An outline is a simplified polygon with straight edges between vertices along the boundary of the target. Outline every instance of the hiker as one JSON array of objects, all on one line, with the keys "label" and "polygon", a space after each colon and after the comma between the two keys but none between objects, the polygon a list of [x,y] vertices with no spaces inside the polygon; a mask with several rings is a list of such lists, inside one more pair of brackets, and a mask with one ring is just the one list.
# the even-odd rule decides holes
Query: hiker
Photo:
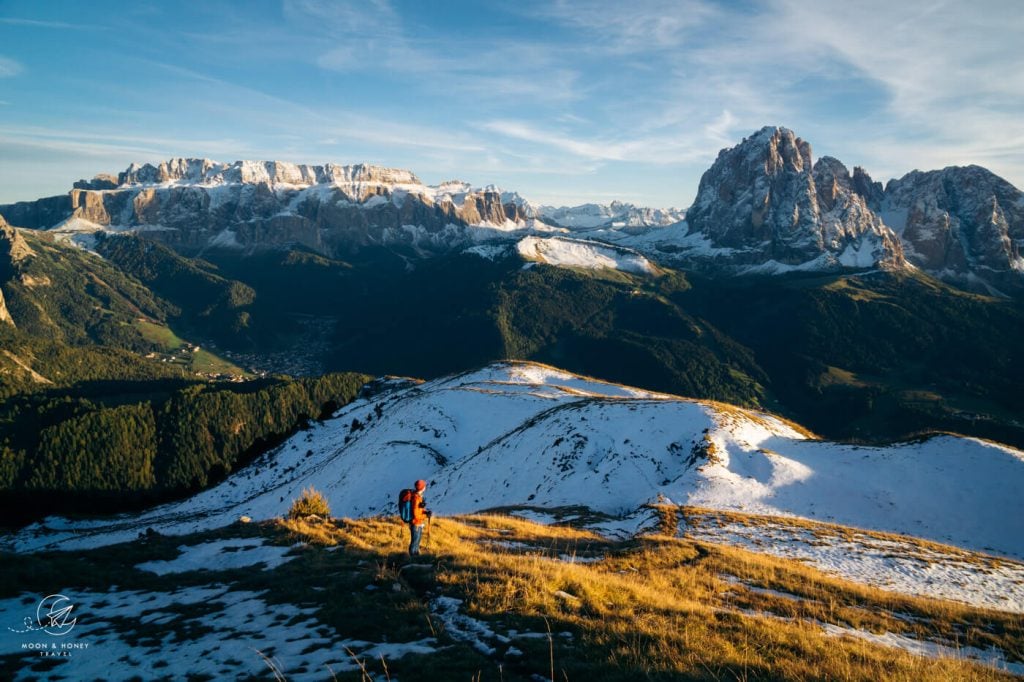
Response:
[{"label": "hiker", "polygon": [[420,544],[425,526],[429,526],[429,522],[432,517],[432,512],[426,508],[422,493],[427,488],[426,480],[416,480],[414,489],[406,489],[401,492],[399,498],[399,508],[400,518],[409,525],[411,539],[409,547],[409,555],[415,556],[420,554]]}]

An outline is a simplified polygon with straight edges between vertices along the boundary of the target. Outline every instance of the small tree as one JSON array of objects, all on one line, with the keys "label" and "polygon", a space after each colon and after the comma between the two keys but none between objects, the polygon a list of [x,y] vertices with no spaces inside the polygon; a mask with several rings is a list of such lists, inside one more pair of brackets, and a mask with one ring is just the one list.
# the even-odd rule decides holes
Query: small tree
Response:
[{"label": "small tree", "polygon": [[299,497],[293,501],[288,513],[288,517],[294,519],[315,515],[325,518],[329,518],[331,513],[329,505],[324,495],[311,486],[302,491]]}]

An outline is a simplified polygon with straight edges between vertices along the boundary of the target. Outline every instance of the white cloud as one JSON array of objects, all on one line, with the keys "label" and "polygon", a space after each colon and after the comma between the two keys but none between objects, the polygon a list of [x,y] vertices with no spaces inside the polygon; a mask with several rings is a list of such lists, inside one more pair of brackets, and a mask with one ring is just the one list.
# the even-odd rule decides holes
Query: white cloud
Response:
[{"label": "white cloud", "polygon": [[859,136],[871,162],[877,162],[888,173],[900,174],[914,167],[927,169],[941,165],[979,163],[1010,176],[1011,181],[1024,179],[1024,94],[1024,50],[1018,49],[1024,26],[1020,3],[1013,0],[966,3],[923,1],[849,3],[832,0],[809,4],[791,0],[775,0],[779,16],[778,26],[788,40],[802,39],[812,56],[836,55],[857,72],[879,84],[889,97],[880,119],[884,125]]},{"label": "white cloud", "polygon": [[17,76],[24,71],[23,66],[18,62],[10,58],[0,56],[0,78]]}]

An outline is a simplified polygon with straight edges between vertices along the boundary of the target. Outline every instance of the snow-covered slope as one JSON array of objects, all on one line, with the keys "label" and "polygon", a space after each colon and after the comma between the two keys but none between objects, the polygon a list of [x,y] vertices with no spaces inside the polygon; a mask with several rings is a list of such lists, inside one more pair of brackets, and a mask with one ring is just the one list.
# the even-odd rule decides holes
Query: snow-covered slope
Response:
[{"label": "snow-covered slope", "polygon": [[997,444],[950,436],[886,447],[843,445],[815,440],[775,417],[719,404],[677,398],[583,378],[549,367],[526,363],[498,363],[480,370],[420,384],[405,379],[384,382],[379,393],[350,404],[329,421],[311,427],[213,489],[145,513],[100,521],[72,521],[52,517],[7,540],[17,550],[90,547],[132,538],[149,526],[163,533],[183,533],[230,523],[241,515],[262,518],[283,514],[302,489],[311,485],[325,492],[338,517],[394,513],[396,492],[418,477],[431,481],[428,503],[441,514],[462,513],[509,505],[581,505],[625,520],[660,495],[678,503],[769,514],[790,514],[878,530],[894,531],[1016,557],[1024,557],[1024,501],[1018,493],[1024,480],[1024,453]]},{"label": "snow-covered slope", "polygon": [[542,238],[529,236],[520,240],[516,245],[517,252],[526,260],[564,267],[577,267],[589,269],[612,269],[641,274],[651,274],[657,271],[650,261],[639,253],[619,247],[611,246],[598,242],[557,237]]}]

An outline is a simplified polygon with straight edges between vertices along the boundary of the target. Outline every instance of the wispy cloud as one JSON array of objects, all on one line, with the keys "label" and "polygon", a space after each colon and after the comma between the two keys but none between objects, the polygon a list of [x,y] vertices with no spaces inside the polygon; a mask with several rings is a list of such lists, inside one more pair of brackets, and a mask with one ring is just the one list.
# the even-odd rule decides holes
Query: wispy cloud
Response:
[{"label": "wispy cloud", "polygon": [[92,24],[76,24],[65,22],[41,20],[11,17],[0,17],[0,24],[37,28],[67,30],[99,30],[105,27]]},{"label": "wispy cloud", "polygon": [[525,10],[538,17],[559,22],[587,33],[600,49],[618,53],[644,52],[680,48],[686,44],[696,29],[722,17],[724,12],[713,3],[702,0],[653,0],[642,4],[621,2],[617,0],[557,0],[556,2],[527,5]]},{"label": "wispy cloud", "polygon": [[35,147],[55,150],[66,149],[77,154],[96,156],[132,154],[151,159],[179,155],[181,149],[206,149],[212,154],[238,147],[242,142],[226,138],[203,138],[163,137],[148,135],[134,135],[116,130],[98,130],[86,128],[64,129],[40,126],[0,126],[0,143]]},{"label": "wispy cloud", "polygon": [[983,163],[998,166],[1020,179],[1024,176],[1024,78],[1024,50],[1008,49],[1024,36],[1024,16],[1018,2],[997,0],[981,5],[930,1],[845,3],[832,0],[811,5],[793,0],[775,0],[780,27],[788,38],[801,37],[812,55],[838,57],[852,70],[879,84],[887,94],[884,113],[885,126],[863,141],[882,166],[909,170],[908,165],[928,167],[936,163]]},{"label": "wispy cloud", "polygon": [[358,3],[350,2],[337,2],[333,0],[284,0],[283,5],[283,13],[286,19],[303,23],[310,28],[337,34],[358,32],[369,36],[380,37],[394,34],[399,15],[387,0],[367,0]]},{"label": "wispy cloud", "polygon": [[[518,189],[531,198],[564,196],[558,203],[616,192],[625,200],[656,196],[655,203],[685,205],[718,152],[764,125],[788,125],[823,153],[863,167],[882,179],[914,169],[969,163],[984,164],[1019,185],[1024,181],[1024,50],[1016,49],[1024,28],[1018,1],[866,0],[746,0],[737,3],[718,0],[490,0],[467,11],[400,0],[286,0],[243,12],[216,3],[130,6],[121,12],[37,9],[23,17],[0,17],[0,31],[53,39],[91,19],[117,28],[101,35],[75,34],[77,52],[114,66],[71,78],[67,53],[19,52],[15,42],[0,46],[4,107],[0,144],[55,156],[62,145],[81,158],[156,160],[168,155],[197,154],[227,160],[265,157],[308,162],[369,162],[408,166],[425,178],[451,176]],[[70,88],[93,95],[62,116],[54,94]],[[52,93],[45,105],[32,97]],[[193,50],[176,51],[186,41]]]},{"label": "wispy cloud", "polygon": [[313,0],[289,0],[285,5],[285,16],[296,25],[320,37],[329,37],[331,46],[316,55],[315,64],[323,69],[343,73],[376,73],[393,80],[403,80],[411,86],[425,86],[450,95],[476,98],[482,101],[505,100],[511,98],[539,102],[566,102],[577,98],[578,71],[569,66],[566,50],[525,37],[513,39],[488,35],[484,38],[462,37],[456,41],[447,36],[436,39],[427,38],[405,26],[402,15],[382,0],[378,0],[365,7]]},{"label": "wispy cloud", "polygon": [[0,56],[0,78],[17,76],[24,71],[23,66],[18,62],[13,59],[2,56]]}]

